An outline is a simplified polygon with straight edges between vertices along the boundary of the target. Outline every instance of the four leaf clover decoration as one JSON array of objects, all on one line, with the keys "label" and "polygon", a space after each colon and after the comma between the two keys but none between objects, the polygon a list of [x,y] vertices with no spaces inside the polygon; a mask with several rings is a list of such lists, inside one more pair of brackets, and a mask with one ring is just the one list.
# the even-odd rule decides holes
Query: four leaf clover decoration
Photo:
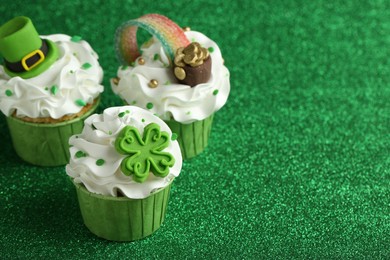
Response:
[{"label": "four leaf clover decoration", "polygon": [[139,133],[138,129],[132,126],[127,126],[122,129],[115,141],[115,148],[120,154],[129,155],[121,162],[121,169],[124,174],[129,176],[132,175],[134,180],[141,183],[145,181],[151,171],[155,176],[162,177],[168,176],[169,168],[173,166],[175,162],[173,155],[167,152],[162,151],[169,146],[170,138],[168,133],[164,131],[160,131],[159,125],[155,123],[149,123],[144,129],[143,138]]}]

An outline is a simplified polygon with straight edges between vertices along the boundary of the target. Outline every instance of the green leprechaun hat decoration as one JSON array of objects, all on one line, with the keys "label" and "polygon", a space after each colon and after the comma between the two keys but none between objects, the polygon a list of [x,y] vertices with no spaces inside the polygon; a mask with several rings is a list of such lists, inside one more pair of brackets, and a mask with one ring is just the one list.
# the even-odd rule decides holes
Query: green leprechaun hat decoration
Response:
[{"label": "green leprechaun hat decoration", "polygon": [[32,22],[28,17],[16,17],[6,23],[0,27],[0,54],[4,59],[4,67],[7,74],[12,77],[19,76],[23,78],[30,78],[40,74],[46,70],[57,60],[58,54],[58,48],[54,43],[46,39],[41,39]]}]

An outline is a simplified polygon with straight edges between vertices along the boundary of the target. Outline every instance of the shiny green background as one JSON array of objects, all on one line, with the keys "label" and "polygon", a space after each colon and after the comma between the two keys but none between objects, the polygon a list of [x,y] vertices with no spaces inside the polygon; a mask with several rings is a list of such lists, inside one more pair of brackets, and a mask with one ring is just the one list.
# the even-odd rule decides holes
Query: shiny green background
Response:
[{"label": "shiny green background", "polygon": [[63,167],[45,168],[31,166],[21,161],[14,152],[4,116],[0,114],[0,258],[17,258],[50,256],[56,259],[154,258],[158,259],[205,258],[247,259],[304,258],[330,259],[390,258],[390,157],[390,1],[320,1],[208,1],[204,0],[182,1],[57,1],[6,1],[0,3],[1,24],[18,15],[30,16],[40,34],[64,33],[70,35],[80,35],[90,43],[98,54],[105,73],[104,84],[106,88],[100,109],[122,104],[110,89],[109,78],[115,76],[118,64],[113,47],[115,29],[123,22],[150,12],[162,13],[179,24],[202,32],[218,43],[231,74],[231,94],[227,104],[216,114],[209,146],[203,154],[185,163],[181,174],[173,186],[166,220],[161,229],[147,239],[131,243],[117,243],[98,239],[83,226],[74,188],[68,180]]}]

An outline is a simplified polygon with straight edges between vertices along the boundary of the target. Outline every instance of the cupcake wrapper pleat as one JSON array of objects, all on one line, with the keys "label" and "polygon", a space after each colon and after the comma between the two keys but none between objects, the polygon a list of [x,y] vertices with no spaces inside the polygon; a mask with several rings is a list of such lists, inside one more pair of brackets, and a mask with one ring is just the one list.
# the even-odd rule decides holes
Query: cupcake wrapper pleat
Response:
[{"label": "cupcake wrapper pleat", "polygon": [[208,118],[188,124],[183,124],[176,121],[165,121],[170,128],[172,132],[178,135],[178,140],[182,153],[183,159],[188,159],[194,157],[202,152],[207,147],[212,125],[213,119],[213,115],[208,117]]},{"label": "cupcake wrapper pleat", "polygon": [[132,241],[144,238],[152,234],[159,229],[164,220],[169,199],[170,185],[146,198],[142,199],[131,199],[124,197],[114,197],[95,194],[88,191],[80,184],[75,184],[76,188],[81,212],[85,225],[91,232],[99,237],[109,240],[118,241]]},{"label": "cupcake wrapper pleat", "polygon": [[75,119],[58,123],[35,123],[27,122],[11,116],[7,118],[7,122],[14,148],[17,154],[25,161],[35,165],[46,166],[58,166],[67,164],[69,161],[69,138],[73,135],[81,133],[84,125],[84,119],[94,112],[98,104],[96,101],[96,104],[82,116]]}]

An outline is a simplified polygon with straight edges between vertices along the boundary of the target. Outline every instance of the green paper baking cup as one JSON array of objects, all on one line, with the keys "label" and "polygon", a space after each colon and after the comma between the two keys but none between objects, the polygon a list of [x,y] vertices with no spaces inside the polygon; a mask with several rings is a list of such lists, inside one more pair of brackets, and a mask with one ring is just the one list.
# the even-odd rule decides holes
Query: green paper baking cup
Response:
[{"label": "green paper baking cup", "polygon": [[12,116],[7,117],[7,121],[14,148],[17,154],[25,161],[35,165],[44,166],[57,166],[64,165],[69,162],[70,153],[69,152],[69,138],[73,135],[81,133],[84,125],[84,119],[94,112],[99,103],[98,99],[91,108],[86,113],[79,117],[74,119],[58,123],[35,123],[27,122]]},{"label": "green paper baking cup", "polygon": [[126,197],[118,197],[106,196],[89,192],[82,184],[75,183],[80,209],[85,226],[94,234],[99,237],[109,240],[116,241],[132,241],[144,238],[152,234],[159,229],[164,220],[168,203],[171,184],[164,188],[143,199],[130,199]]},{"label": "green paper baking cup", "polygon": [[178,138],[177,139],[180,146],[183,159],[188,159],[194,157],[202,152],[206,148],[211,131],[212,124],[214,115],[208,116],[208,118],[188,124],[183,124],[179,122],[175,121],[165,121],[170,128],[172,132],[177,134]]}]

